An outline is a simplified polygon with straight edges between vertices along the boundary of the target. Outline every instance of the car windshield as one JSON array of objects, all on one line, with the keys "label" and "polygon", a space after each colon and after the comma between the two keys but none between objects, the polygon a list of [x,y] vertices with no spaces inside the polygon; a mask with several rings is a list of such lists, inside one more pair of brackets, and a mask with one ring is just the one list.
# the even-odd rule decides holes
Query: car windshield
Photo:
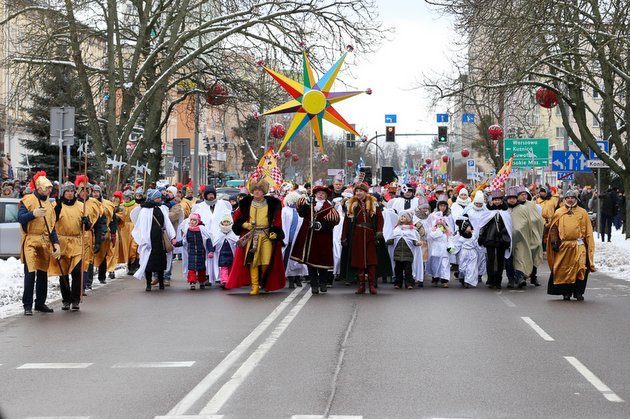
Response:
[{"label": "car windshield", "polygon": [[3,222],[6,223],[13,223],[18,222],[18,204],[16,203],[8,203],[6,204],[5,205],[5,214]]}]

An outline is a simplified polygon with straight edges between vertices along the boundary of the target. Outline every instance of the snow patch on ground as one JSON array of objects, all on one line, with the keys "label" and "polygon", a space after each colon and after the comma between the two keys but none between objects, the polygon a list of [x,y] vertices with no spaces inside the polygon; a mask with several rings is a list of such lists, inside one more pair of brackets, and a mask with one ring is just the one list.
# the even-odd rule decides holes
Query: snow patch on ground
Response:
[{"label": "snow patch on ground", "polygon": [[597,271],[604,273],[612,277],[630,282],[630,240],[626,240],[624,234],[620,231],[613,229],[612,238],[612,242],[601,242],[601,238],[595,232],[595,264]]},{"label": "snow patch on ground", "polygon": [[[22,297],[24,286],[24,268],[19,259],[12,257],[6,260],[0,259],[0,319],[8,317],[23,312]],[[60,300],[59,282],[58,277],[48,277],[48,289],[47,304],[56,302]],[[116,274],[117,278],[125,274],[125,269],[122,267],[116,270]],[[95,289],[102,286],[96,279],[92,287]],[[108,279],[108,282],[113,281]]]}]

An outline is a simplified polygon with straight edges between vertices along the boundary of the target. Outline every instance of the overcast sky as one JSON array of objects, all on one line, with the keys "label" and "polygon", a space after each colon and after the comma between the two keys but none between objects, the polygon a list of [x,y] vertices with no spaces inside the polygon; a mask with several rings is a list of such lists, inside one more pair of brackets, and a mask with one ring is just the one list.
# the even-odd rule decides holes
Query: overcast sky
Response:
[{"label": "overcast sky", "polygon": [[[454,36],[450,21],[431,8],[422,0],[377,0],[380,16],[385,26],[394,28],[394,32],[390,37],[392,41],[385,41],[377,52],[363,60],[359,61],[353,72],[357,79],[349,81],[358,88],[362,89],[370,87],[374,90],[371,96],[363,95],[347,100],[335,106],[349,122],[356,124],[358,131],[372,137],[376,131],[383,134],[385,125],[384,114],[397,114],[398,121],[396,129],[398,133],[427,132],[437,132],[437,127],[434,109],[428,109],[429,103],[423,90],[409,90],[419,83],[423,74],[447,71],[448,63],[447,57],[452,50],[451,43]],[[417,138],[409,137],[405,139],[401,138],[399,144],[404,146],[410,143],[421,141]],[[343,90],[343,85],[338,83],[333,90]]]}]

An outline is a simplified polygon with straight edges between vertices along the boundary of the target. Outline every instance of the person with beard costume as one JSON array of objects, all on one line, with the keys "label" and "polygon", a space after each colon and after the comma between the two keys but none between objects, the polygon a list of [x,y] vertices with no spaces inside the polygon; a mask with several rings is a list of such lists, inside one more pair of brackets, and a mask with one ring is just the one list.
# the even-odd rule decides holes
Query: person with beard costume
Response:
[{"label": "person with beard costume", "polygon": [[490,197],[490,201],[487,205],[487,209],[491,212],[492,216],[481,229],[478,240],[478,243],[486,248],[486,258],[487,286],[492,289],[501,289],[502,278],[505,262],[511,256],[512,226],[510,214],[507,210],[508,206],[503,199],[503,193],[499,188],[491,192]]}]

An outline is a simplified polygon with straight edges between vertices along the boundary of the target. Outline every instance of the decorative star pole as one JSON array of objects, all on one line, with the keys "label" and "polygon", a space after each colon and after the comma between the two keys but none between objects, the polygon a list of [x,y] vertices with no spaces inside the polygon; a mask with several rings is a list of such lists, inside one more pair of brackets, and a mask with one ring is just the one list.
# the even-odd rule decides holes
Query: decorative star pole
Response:
[{"label": "decorative star pole", "polygon": [[[320,151],[324,156],[323,131],[322,125],[323,119],[330,122],[346,131],[361,136],[335,109],[332,105],[365,92],[361,91],[339,92],[330,92],[347,54],[345,52],[332,67],[316,82],[313,73],[307,54],[303,52],[303,82],[300,83],[284,76],[264,66],[265,71],[275,79],[293,98],[289,101],[265,112],[264,115],[291,113],[295,114],[282,142],[279,147],[278,152],[294,140],[298,133],[310,122],[311,130],[315,137]],[[310,141],[311,167],[311,182],[313,182],[313,141]],[[369,89],[365,93],[372,93]]]}]

